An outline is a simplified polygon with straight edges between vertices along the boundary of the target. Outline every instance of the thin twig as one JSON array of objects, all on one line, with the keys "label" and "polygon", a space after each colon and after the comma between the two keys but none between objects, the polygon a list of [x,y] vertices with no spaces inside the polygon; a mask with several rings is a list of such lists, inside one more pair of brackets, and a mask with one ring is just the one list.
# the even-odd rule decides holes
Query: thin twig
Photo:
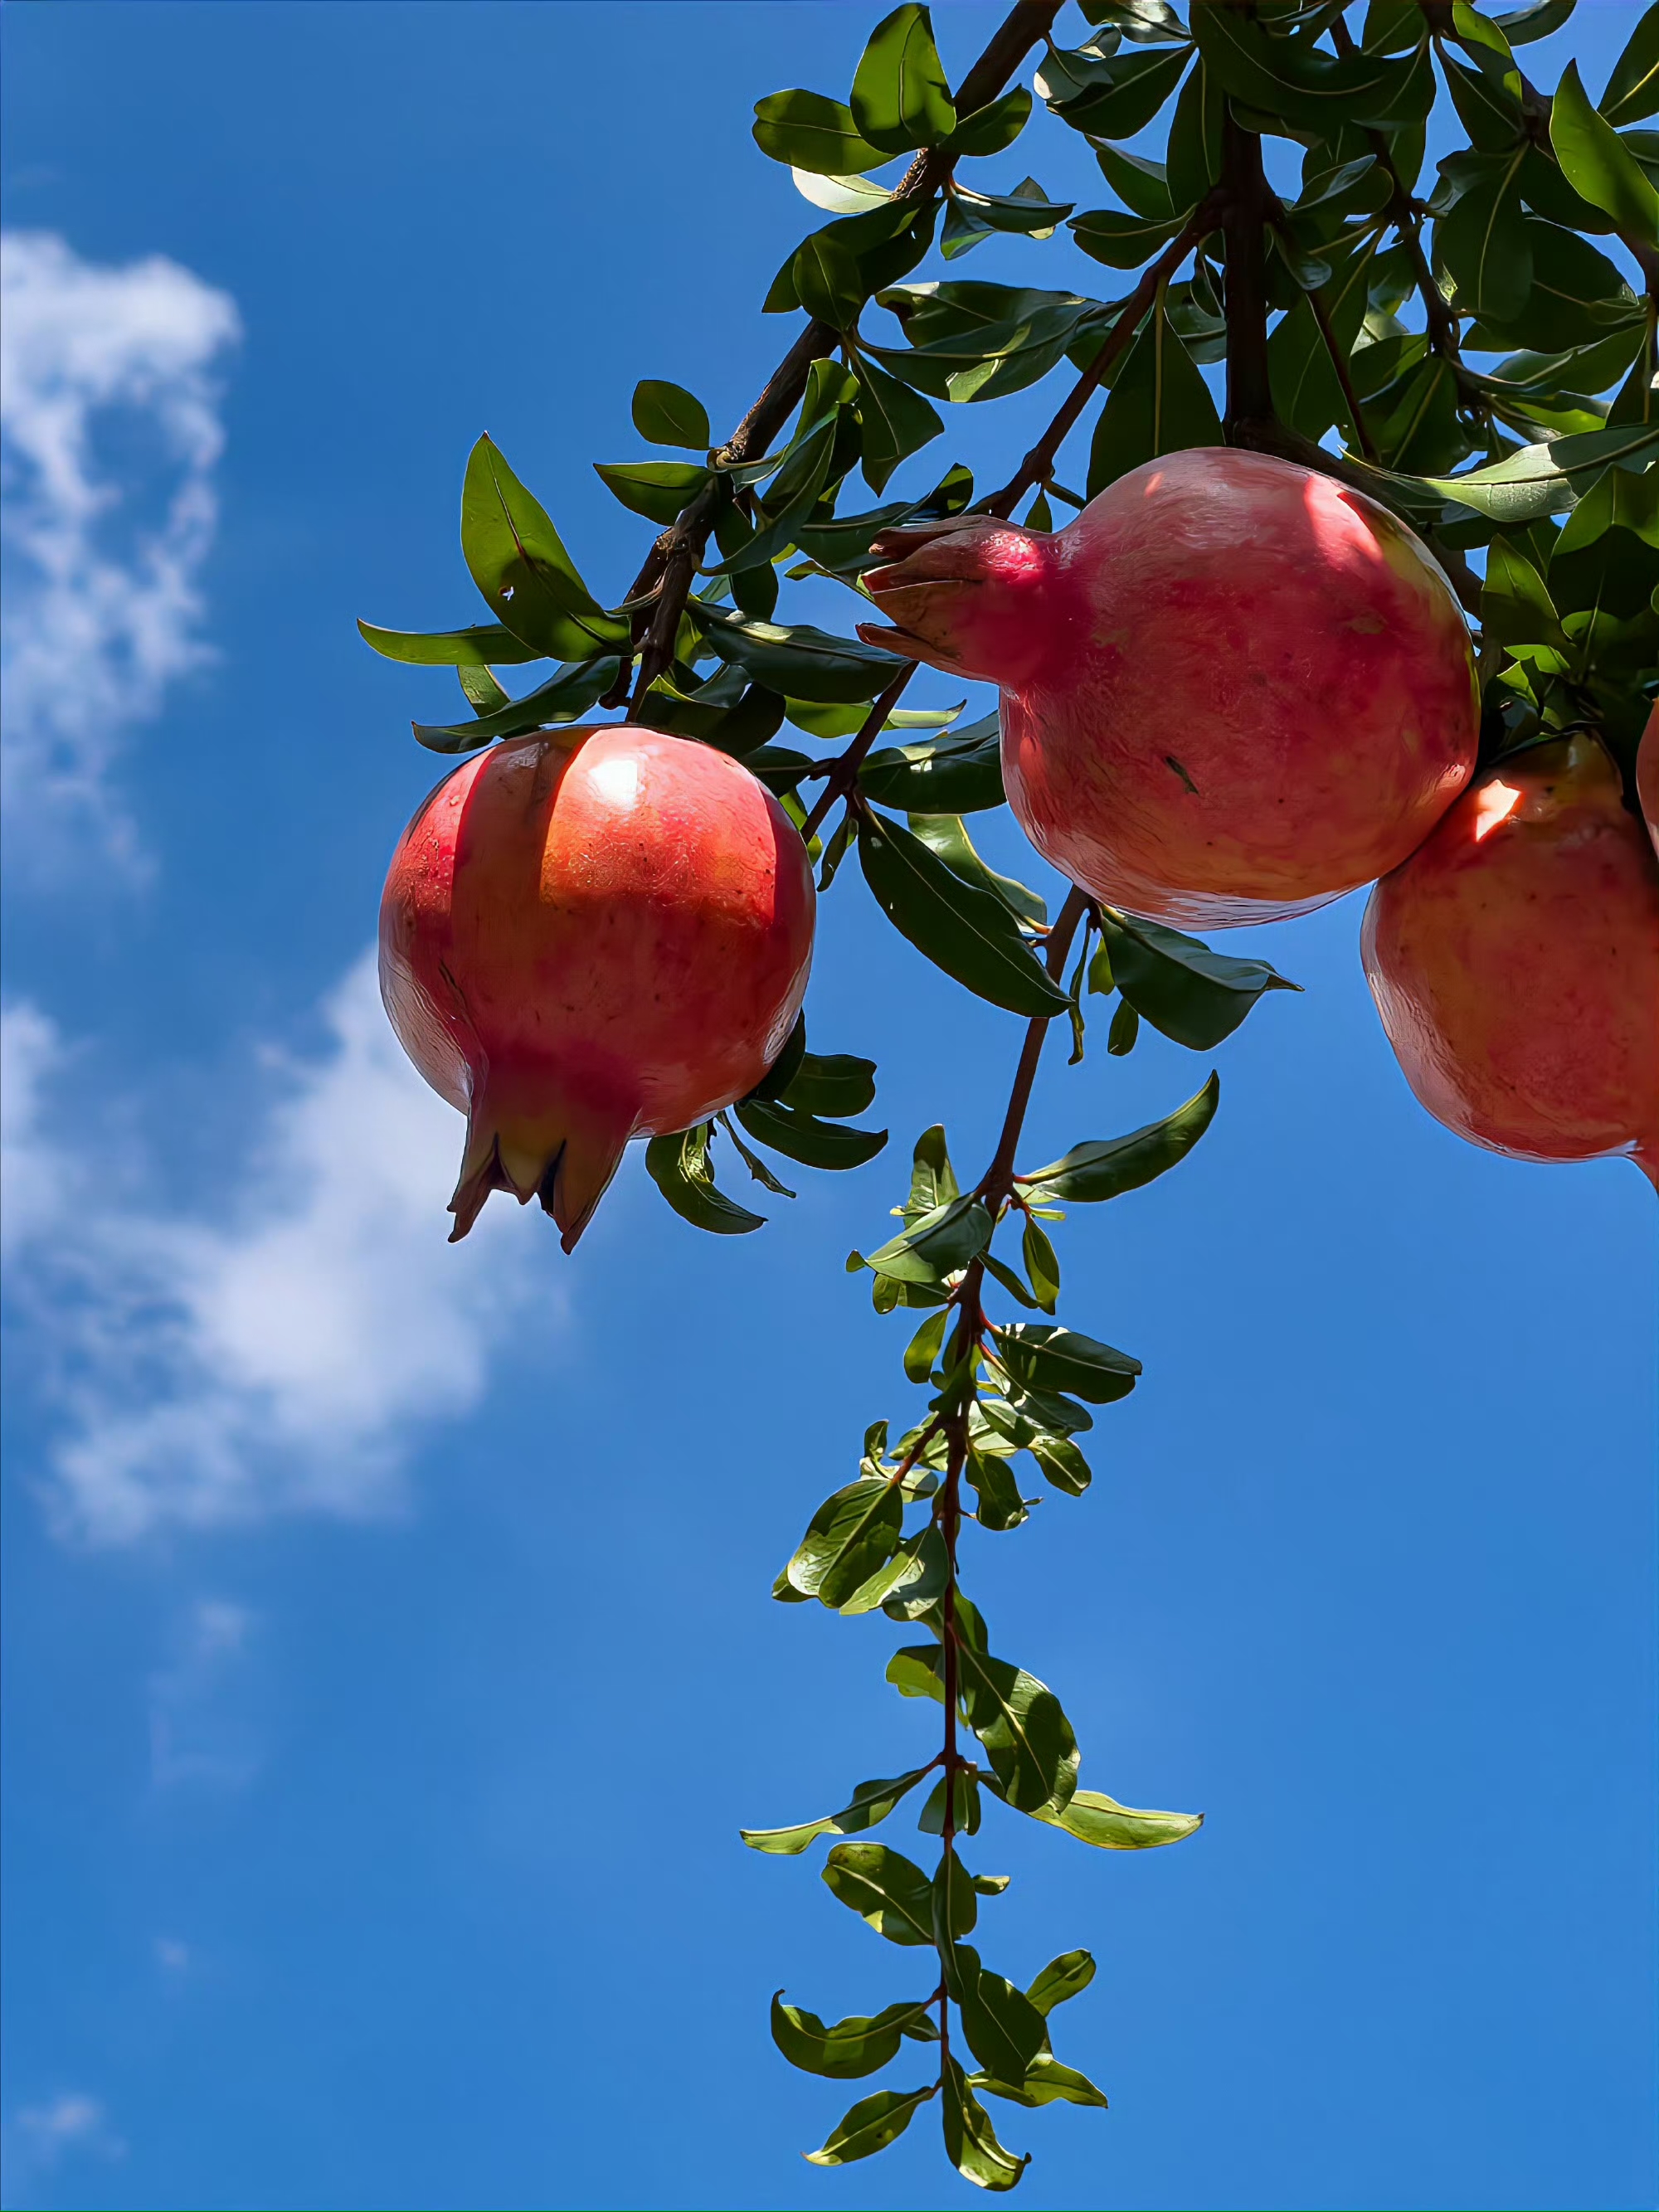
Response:
[{"label": "thin twig", "polygon": [[839,796],[851,793],[855,786],[859,768],[884,728],[889,714],[915,672],[918,663],[911,662],[896,675],[876,700],[849,747],[829,764],[826,784],[806,817],[800,834],[809,842]]},{"label": "thin twig", "polygon": [[1235,425],[1274,422],[1267,340],[1267,310],[1263,227],[1268,211],[1260,136],[1237,123],[1229,106],[1224,109],[1222,185],[1226,196],[1223,228],[1225,246],[1224,301],[1227,341],[1224,425],[1231,439]]},{"label": "thin twig", "polygon": [[[1338,343],[1322,287],[1309,288],[1304,292],[1351,416],[1356,439],[1365,459],[1375,465],[1379,458],[1364,420],[1358,393],[1352,383],[1349,362]],[[1268,196],[1268,218],[1279,235],[1296,244],[1281,202],[1271,192]]]}]

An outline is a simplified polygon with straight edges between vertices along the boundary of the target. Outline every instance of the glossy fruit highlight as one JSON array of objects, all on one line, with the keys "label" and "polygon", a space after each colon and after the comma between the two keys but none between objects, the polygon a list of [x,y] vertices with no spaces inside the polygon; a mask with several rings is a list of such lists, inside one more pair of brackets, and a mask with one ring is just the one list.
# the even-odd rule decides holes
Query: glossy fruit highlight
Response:
[{"label": "glossy fruit highlight", "polygon": [[416,814],[394,854],[380,911],[382,999],[402,1044],[427,1082],[469,1118],[451,1241],[465,1236],[492,1188],[540,1200],[572,1249],[633,1137],[687,1128],[744,1096],[760,1080],[787,1041],[805,996],[812,948],[815,894],[805,847],[776,801],[739,763],[704,745],[623,725],[521,738],[479,752],[440,784]]},{"label": "glossy fruit highlight", "polygon": [[1626,1153],[1659,1185],[1659,869],[1641,825],[1624,805],[1618,772],[1596,739],[1584,735],[1522,751],[1480,777],[1417,853],[1376,886],[1363,921],[1361,957],[1385,1030],[1411,1087],[1429,1111],[1459,1135],[1525,1159],[1559,1162]]},{"label": "glossy fruit highlight", "polygon": [[1203,447],[1168,455],[1126,475],[1052,537],[983,517],[888,532],[875,550],[893,558],[864,580],[896,630],[864,629],[870,641],[1000,687],[1004,779],[1012,808],[1036,848],[1074,882],[1110,904],[1182,927],[1224,927],[1306,912],[1387,872],[1415,849],[1468,781],[1477,755],[1478,700],[1466,623],[1447,579],[1408,529],[1369,498],[1325,476],[1248,451]]}]

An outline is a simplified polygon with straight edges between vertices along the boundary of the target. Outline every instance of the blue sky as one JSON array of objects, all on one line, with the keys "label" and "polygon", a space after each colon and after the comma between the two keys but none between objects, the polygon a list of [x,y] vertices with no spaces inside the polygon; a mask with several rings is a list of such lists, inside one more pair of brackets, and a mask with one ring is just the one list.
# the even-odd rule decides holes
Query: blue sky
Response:
[{"label": "blue sky", "polygon": [[[750,101],[789,82],[843,90],[873,10],[832,5],[82,5],[6,10],[8,305],[8,1373],[4,1518],[6,2201],[21,2206],[935,2206],[968,2197],[924,2124],[880,2160],[828,2174],[799,2162],[851,2097],[785,2067],[765,2029],[772,1989],[833,2018],[906,1992],[905,1962],[833,1904],[808,1863],[756,1858],[734,1831],[829,1810],[854,1778],[907,1765],[932,1723],[882,1685],[889,1631],[769,1602],[769,1580],[874,1416],[904,1411],[898,1338],[840,1262],[881,1234],[914,1133],[943,1117],[963,1162],[987,1154],[1018,1042],[1015,1021],[965,997],[888,932],[850,871],[825,902],[810,1008],[815,1045],[875,1056],[890,1152],[850,1177],[814,1176],[755,1238],[702,1238],[668,1213],[632,1162],[570,1261],[541,1218],[495,1204],[466,1247],[443,1243],[459,1122],[403,1070],[362,964],[389,846],[434,773],[406,721],[451,702],[443,678],[375,662],[351,618],[434,628],[473,618],[453,530],[465,452],[489,428],[614,599],[649,534],[608,499],[586,464],[636,455],[627,399],[639,375],[680,380],[734,422],[788,337],[752,310],[811,214],[747,137]],[[1626,1163],[1542,1170],[1464,1147],[1416,1109],[1378,1031],[1358,966],[1355,899],[1297,924],[1235,936],[1299,980],[1220,1049],[1222,1115],[1180,1173],[1063,1231],[1069,1316],[1144,1358],[1145,1385],[1102,1419],[1094,1491],[966,1562],[1000,1645],[1062,1692],[1095,1784],[1132,1803],[1206,1810],[1205,1831],[1174,1850],[1108,1856],[1002,1814],[976,1863],[1014,1875],[985,1947],[1018,1973],[1078,1943],[1101,1963],[1062,2048],[1108,2089],[1112,2112],[1012,2113],[1031,2206],[1647,2206],[1654,2198],[1655,1567],[1652,1200]],[[1209,1064],[1150,1035],[1132,1057],[1044,1073],[1030,1155],[1135,1126],[1190,1093]],[[998,481],[1054,399],[951,412],[944,447]],[[1065,240],[988,244],[964,273],[1104,287]],[[1039,123],[998,172],[1097,203],[1079,142]],[[1546,82],[1571,52],[1597,89],[1636,10],[1602,5],[1533,52]],[[995,17],[966,3],[936,11],[958,70]]]}]

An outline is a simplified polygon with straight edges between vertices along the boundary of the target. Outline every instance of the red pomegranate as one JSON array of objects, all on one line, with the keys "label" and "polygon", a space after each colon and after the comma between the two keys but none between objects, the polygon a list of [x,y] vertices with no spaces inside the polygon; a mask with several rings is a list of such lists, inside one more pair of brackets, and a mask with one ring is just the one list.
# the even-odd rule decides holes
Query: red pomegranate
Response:
[{"label": "red pomegranate", "polygon": [[1659,869],[1640,825],[1624,805],[1619,775],[1598,740],[1582,735],[1516,754],[1477,780],[1414,854],[1376,886],[1361,931],[1364,966],[1386,1031],[1410,1086],[1430,1112],[1462,1136],[1515,1157],[1551,1162],[1628,1153],[1659,1186]]},{"label": "red pomegranate", "polygon": [[815,894],[805,846],[776,801],[738,762],[705,746],[630,726],[520,738],[482,752],[455,770],[427,798],[397,847],[382,898],[380,930],[381,994],[398,1038],[425,1080],[469,1119],[451,1242],[465,1235],[492,1188],[541,1200],[572,1249],[633,1136],[672,1132],[696,1123],[749,1092],[778,1054],[801,1008],[811,957]]},{"label": "red pomegranate", "polygon": [[1659,854],[1659,708],[1651,712],[1637,750],[1636,777],[1638,801],[1656,853]]},{"label": "red pomegranate", "polygon": [[876,543],[894,561],[864,579],[896,632],[867,628],[866,640],[1000,688],[1004,778],[1013,810],[1036,848],[1072,880],[1111,904],[1180,926],[1222,927],[1300,914],[1377,877],[1415,849],[1469,778],[1476,756],[1478,699],[1466,624],[1447,579],[1411,532],[1372,500],[1324,476],[1243,450],[1203,448],[1175,453],[1124,476],[1052,537],[986,518],[896,530]]}]

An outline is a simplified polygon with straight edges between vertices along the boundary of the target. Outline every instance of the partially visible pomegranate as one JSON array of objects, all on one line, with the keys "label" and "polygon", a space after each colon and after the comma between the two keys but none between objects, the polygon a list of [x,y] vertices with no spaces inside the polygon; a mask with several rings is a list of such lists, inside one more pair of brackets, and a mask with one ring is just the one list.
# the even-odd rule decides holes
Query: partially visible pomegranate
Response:
[{"label": "partially visible pomegranate", "polygon": [[1659,1187],[1659,870],[1639,824],[1624,805],[1617,770],[1597,739],[1583,735],[1535,747],[1502,762],[1462,797],[1418,852],[1376,886],[1364,918],[1361,957],[1383,1025],[1410,1086],[1430,1112],[1459,1134],[1511,1156],[1548,1162],[1628,1153]]},{"label": "partially visible pomegranate", "polygon": [[1639,805],[1656,854],[1659,854],[1659,708],[1651,712],[1637,750],[1636,781]]},{"label": "partially visible pomegranate", "polygon": [[896,632],[869,627],[860,634],[896,652],[1000,686],[1004,778],[1012,808],[1036,848],[1071,879],[1108,902],[1179,926],[1221,927],[1297,915],[1386,872],[1415,849],[1469,778],[1477,753],[1478,696],[1463,614],[1443,574],[1409,530],[1367,497],[1319,473],[1243,450],[1202,448],[1176,453],[1127,474],[1053,537],[982,517],[889,532],[875,550],[894,558],[864,580]]},{"label": "partially visible pomegranate", "polygon": [[451,1242],[465,1235],[492,1188],[540,1200],[572,1249],[633,1136],[686,1128],[746,1094],[763,1076],[787,1039],[805,995],[812,948],[815,893],[805,845],[775,800],[738,762],[698,744],[623,725],[519,739],[479,753],[439,784],[415,816],[394,854],[380,908],[380,980],[385,1005],[404,1048],[428,1084],[470,1118]]}]

